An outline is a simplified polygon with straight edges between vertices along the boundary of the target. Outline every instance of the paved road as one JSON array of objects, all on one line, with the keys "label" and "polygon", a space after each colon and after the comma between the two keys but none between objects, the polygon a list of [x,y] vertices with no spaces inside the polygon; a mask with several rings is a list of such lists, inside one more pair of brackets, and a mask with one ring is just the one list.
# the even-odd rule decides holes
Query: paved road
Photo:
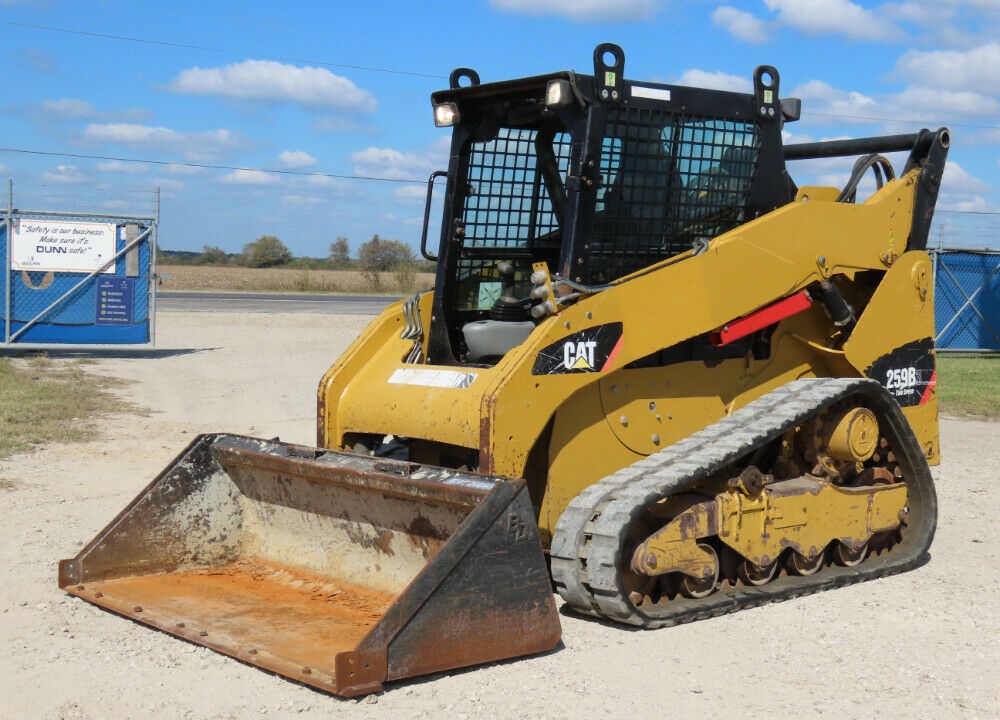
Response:
[{"label": "paved road", "polygon": [[348,314],[373,315],[400,298],[385,296],[314,294],[222,293],[168,291],[158,291],[156,297],[157,311],[218,312],[288,312],[326,314]]}]

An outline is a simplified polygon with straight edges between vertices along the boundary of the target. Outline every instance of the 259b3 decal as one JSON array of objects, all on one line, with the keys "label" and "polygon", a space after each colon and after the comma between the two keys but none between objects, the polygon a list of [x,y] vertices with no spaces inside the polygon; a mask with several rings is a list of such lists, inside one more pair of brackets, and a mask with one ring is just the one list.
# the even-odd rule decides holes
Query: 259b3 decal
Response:
[{"label": "259b3 decal", "polygon": [[925,338],[902,346],[875,360],[865,371],[866,376],[880,382],[896,399],[900,406],[907,407],[923,404],[929,400],[931,391],[936,386],[936,377],[933,338]]}]

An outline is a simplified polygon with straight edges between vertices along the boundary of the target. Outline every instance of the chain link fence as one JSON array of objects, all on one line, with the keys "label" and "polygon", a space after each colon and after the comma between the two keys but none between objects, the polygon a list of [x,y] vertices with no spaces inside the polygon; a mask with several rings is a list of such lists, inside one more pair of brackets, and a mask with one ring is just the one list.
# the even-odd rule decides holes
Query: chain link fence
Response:
[{"label": "chain link fence", "polygon": [[0,266],[3,270],[0,348],[35,349],[60,349],[143,348],[155,345],[155,292],[156,234],[158,223],[158,201],[150,214],[21,209],[15,206],[12,180],[8,182],[6,208],[0,221]]},{"label": "chain link fence", "polygon": [[932,256],[935,288],[935,305],[936,343],[939,351],[1000,351],[1000,250],[972,249],[937,249],[930,251]]}]

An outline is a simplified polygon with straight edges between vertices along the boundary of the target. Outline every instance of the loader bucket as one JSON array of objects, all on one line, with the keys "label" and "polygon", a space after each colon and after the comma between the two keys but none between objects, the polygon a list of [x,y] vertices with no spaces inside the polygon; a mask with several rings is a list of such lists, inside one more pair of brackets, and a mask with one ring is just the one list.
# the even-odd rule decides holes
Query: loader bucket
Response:
[{"label": "loader bucket", "polygon": [[82,551],[59,565],[59,587],[78,597],[177,636],[326,691],[348,697],[378,691],[385,681],[552,650],[560,639],[560,625],[531,507],[524,482],[232,435],[201,435]]}]

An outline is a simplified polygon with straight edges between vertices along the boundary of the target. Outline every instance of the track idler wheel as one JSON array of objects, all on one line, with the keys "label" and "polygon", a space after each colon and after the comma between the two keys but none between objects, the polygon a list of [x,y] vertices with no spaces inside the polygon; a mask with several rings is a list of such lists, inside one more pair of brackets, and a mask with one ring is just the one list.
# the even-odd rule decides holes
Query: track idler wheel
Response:
[{"label": "track idler wheel", "polygon": [[680,593],[687,598],[700,599],[708,596],[715,590],[720,574],[720,568],[718,555],[713,547],[706,543],[698,543],[698,548],[714,559],[712,575],[699,579],[687,575],[683,575],[679,585]]},{"label": "track idler wheel", "polygon": [[788,570],[792,573],[799,576],[809,576],[814,574],[822,568],[824,560],[825,554],[822,550],[813,559],[796,552],[792,552],[789,556],[787,564]]},{"label": "track idler wheel", "polygon": [[778,564],[777,559],[765,565],[758,565],[746,559],[740,561],[737,570],[737,576],[745,585],[756,586],[761,586],[770,582],[777,576],[778,570]]},{"label": "track idler wheel", "polygon": [[839,565],[846,567],[854,567],[861,564],[867,555],[868,545],[867,541],[857,549],[852,549],[843,543],[837,541],[833,549],[833,559]]}]

